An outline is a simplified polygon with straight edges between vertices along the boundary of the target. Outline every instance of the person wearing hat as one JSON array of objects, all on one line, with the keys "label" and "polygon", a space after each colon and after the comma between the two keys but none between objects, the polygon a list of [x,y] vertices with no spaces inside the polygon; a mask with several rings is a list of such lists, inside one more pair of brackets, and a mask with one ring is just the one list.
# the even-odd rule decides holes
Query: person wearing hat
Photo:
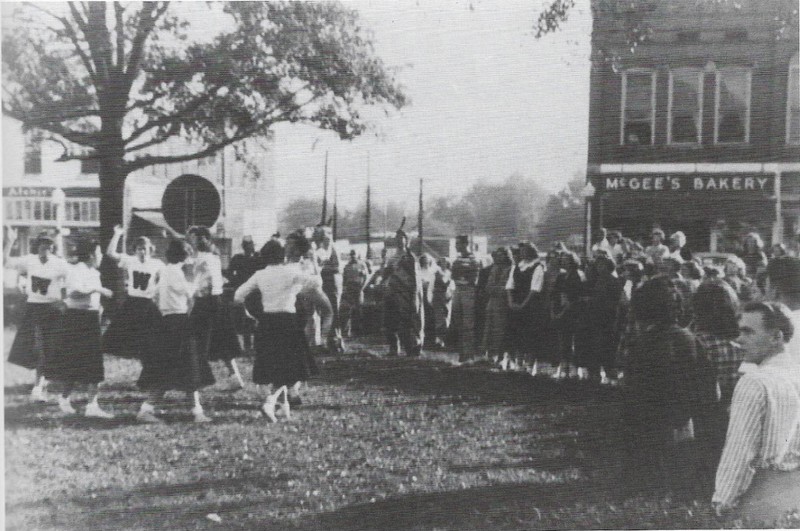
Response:
[{"label": "person wearing hat", "polygon": [[395,239],[397,248],[396,254],[388,261],[385,274],[388,278],[386,295],[384,301],[384,326],[389,348],[389,355],[396,356],[401,345],[408,357],[420,357],[423,341],[424,314],[423,295],[418,260],[409,247],[409,239],[402,227],[397,230]]},{"label": "person wearing hat", "polygon": [[[242,253],[237,253],[231,258],[229,266],[225,274],[228,282],[224,289],[225,303],[231,303],[233,292],[257,271],[262,268],[261,258],[256,252],[252,236],[247,235],[242,238]],[[243,347],[246,352],[250,352],[253,344],[254,321],[245,314],[244,306],[236,306],[231,312],[237,333],[242,336]],[[257,296],[252,299],[257,301]]]},{"label": "person wearing hat", "polygon": [[83,241],[78,244],[75,254],[78,263],[70,267],[65,281],[66,301],[66,309],[64,314],[61,347],[51,353],[45,365],[45,375],[49,380],[62,384],[59,409],[66,414],[77,414],[70,400],[70,395],[75,387],[85,385],[91,398],[84,411],[86,417],[109,419],[113,418],[112,414],[102,409],[98,402],[98,384],[104,380],[104,372],[99,311],[100,307],[100,296],[112,297],[112,291],[102,286],[99,272],[96,268],[95,250],[99,247],[96,241]]},{"label": "person wearing hat", "polygon": [[[62,303],[62,287],[70,268],[67,262],[53,254],[54,241],[46,236],[40,236],[36,241],[37,254],[29,254],[16,263],[15,267],[21,276],[25,277],[25,292],[27,296],[24,315],[13,341],[8,360],[11,363],[36,371],[35,383],[30,396],[35,401],[43,402],[47,400],[45,390],[46,382],[45,371],[47,360],[61,349]],[[16,235],[13,231],[9,231],[10,235],[7,250],[12,246]],[[37,349],[35,339],[39,335],[41,348]],[[4,259],[8,258],[6,249]]]},{"label": "person wearing hat", "polygon": [[455,284],[455,289],[453,300],[451,326],[453,327],[459,353],[459,363],[472,362],[478,355],[478,342],[476,336],[476,315],[477,305],[476,291],[481,265],[469,248],[469,237],[465,235],[458,235],[455,243],[458,254],[452,264],[452,278]]},{"label": "person wearing hat", "polygon": [[685,234],[681,231],[676,231],[670,236],[668,247],[670,251],[670,257],[682,263],[683,262],[691,259],[691,253],[687,247],[686,248],[687,240]]}]

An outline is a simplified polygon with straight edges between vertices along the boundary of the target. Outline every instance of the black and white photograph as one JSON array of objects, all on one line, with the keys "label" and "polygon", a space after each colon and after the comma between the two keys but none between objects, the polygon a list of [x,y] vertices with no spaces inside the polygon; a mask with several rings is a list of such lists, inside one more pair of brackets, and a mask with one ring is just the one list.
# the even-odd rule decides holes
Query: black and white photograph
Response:
[{"label": "black and white photograph", "polygon": [[68,1],[0,2],[3,265],[3,517],[8,530],[377,530],[682,529],[800,528],[800,7],[797,0],[444,0]]}]

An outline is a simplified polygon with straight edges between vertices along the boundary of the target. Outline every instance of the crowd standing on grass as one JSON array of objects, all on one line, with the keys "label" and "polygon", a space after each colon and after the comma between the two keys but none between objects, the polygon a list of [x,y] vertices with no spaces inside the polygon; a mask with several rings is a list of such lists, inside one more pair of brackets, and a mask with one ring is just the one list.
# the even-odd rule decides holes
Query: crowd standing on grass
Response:
[{"label": "crowd standing on grass", "polygon": [[[588,257],[581,258],[558,241],[546,254],[529,241],[496,249],[489,258],[476,257],[467,236],[456,237],[457,256],[452,260],[413,253],[401,223],[391,254],[386,247],[374,265],[353,251],[343,265],[329,226],[323,225],[291,232],[284,241],[277,233],[258,252],[248,236],[224,273],[208,228],[194,227],[169,243],[165,264],[153,256],[148,238],[135,239],[131,256],[117,250],[123,231],[118,226],[105,255],[126,272],[126,293],[113,293],[101,285],[97,265],[101,257],[95,242],[80,243],[72,266],[53,252],[53,240],[40,236],[34,252],[14,265],[25,276],[26,310],[8,361],[36,371],[32,400],[47,401],[47,381],[60,388],[59,407],[65,414],[77,414],[70,398],[74,389],[85,384],[91,398],[83,414],[106,419],[114,415],[99,405],[97,386],[103,379],[103,353],[138,359],[143,367],[137,385],[148,394],[136,417],[139,422],[161,422],[156,410],[168,390],[185,391],[195,422],[212,421],[202,405],[201,390],[216,382],[209,362],[223,360],[236,387],[246,386],[235,360],[245,354],[254,356],[252,383],[257,386],[265,418],[275,423],[301,402],[300,385],[316,372],[315,354],[344,352],[349,336],[379,332],[388,344],[388,356],[419,357],[426,348],[458,351],[460,366],[478,366],[610,388],[623,402],[620,434],[625,438],[620,464],[632,492],[655,489],[712,500],[719,514],[735,511],[770,522],[800,505],[800,260],[776,244],[768,255],[758,233],[747,234],[741,255],[723,255],[724,263],[704,262],[690,251],[685,234],[654,229],[646,246],[613,231],[601,229]],[[101,334],[99,297],[123,299],[109,311],[107,331]],[[3,253],[7,260],[14,234]]]}]

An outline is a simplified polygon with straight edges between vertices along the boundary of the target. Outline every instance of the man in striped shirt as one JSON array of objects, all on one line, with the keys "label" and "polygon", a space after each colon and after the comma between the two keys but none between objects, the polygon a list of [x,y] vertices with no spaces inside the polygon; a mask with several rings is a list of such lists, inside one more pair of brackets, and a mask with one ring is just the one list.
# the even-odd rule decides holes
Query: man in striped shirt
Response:
[{"label": "man in striped shirt", "polygon": [[741,515],[772,524],[787,512],[800,507],[800,364],[786,349],[795,332],[789,309],[781,303],[751,303],[745,306],[741,317],[739,342],[745,352],[745,361],[755,364],[757,368],[744,374],[736,385],[732,400],[730,419],[723,453],[717,471],[713,501],[718,515],[738,505]]}]

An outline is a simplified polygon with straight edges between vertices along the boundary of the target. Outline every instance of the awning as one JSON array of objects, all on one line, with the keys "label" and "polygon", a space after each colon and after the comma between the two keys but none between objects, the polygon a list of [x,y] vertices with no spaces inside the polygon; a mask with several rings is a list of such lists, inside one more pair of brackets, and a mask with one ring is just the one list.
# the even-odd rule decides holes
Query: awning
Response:
[{"label": "awning", "polygon": [[133,211],[133,215],[160,229],[164,229],[171,233],[175,231],[171,228],[167,223],[161,211]]}]

